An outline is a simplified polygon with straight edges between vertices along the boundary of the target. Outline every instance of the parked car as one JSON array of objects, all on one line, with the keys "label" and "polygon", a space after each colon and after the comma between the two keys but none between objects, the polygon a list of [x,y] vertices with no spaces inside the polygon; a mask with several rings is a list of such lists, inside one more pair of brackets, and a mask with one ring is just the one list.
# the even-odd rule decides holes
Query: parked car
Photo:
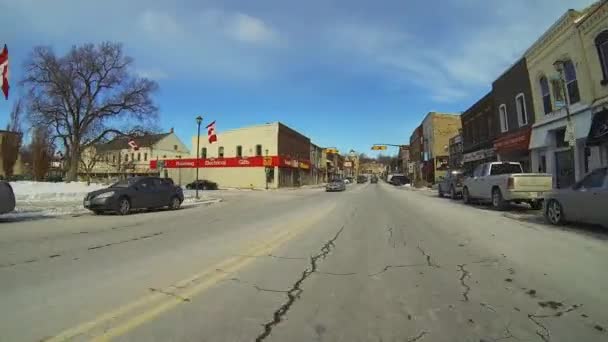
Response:
[{"label": "parked car", "polygon": [[501,210],[505,209],[510,202],[525,203],[529,203],[533,209],[538,209],[542,208],[542,201],[546,193],[552,190],[552,177],[550,174],[536,173],[524,173],[520,164],[515,162],[490,162],[479,165],[474,171],[472,176],[464,178],[463,185],[462,195],[464,203],[469,203],[474,200],[482,202],[490,202],[494,208]]},{"label": "parked car", "polygon": [[544,203],[543,213],[547,221],[553,224],[558,225],[567,221],[580,222],[603,225],[604,227],[608,227],[608,168],[604,167],[593,171],[571,187],[563,189],[556,189],[546,194]]},{"label": "parked car", "polygon": [[118,182],[105,189],[94,191],[87,194],[84,200],[84,207],[97,214],[104,212],[115,212],[121,215],[129,214],[134,209],[148,209],[166,207],[173,209],[179,209],[184,199],[182,189],[169,181],[158,177],[132,177]]},{"label": "parked car", "polygon": [[218,188],[218,184],[214,182],[207,180],[200,180],[196,181],[193,181],[193,182],[186,185],[186,189],[189,189],[194,190],[198,188],[200,190],[217,190]]},{"label": "parked car", "polygon": [[371,183],[377,183],[378,181],[378,177],[374,175],[374,176],[371,177],[370,182]]},{"label": "parked car", "polygon": [[345,187],[346,181],[347,180],[336,179],[334,180],[333,180],[326,185],[326,190],[327,192],[340,191],[345,191],[346,189],[346,185]]},{"label": "parked car", "polygon": [[0,181],[0,214],[8,213],[14,210],[15,206],[15,196],[12,188],[9,182]]},{"label": "parked car", "polygon": [[350,184],[351,182],[348,178],[344,178],[346,179],[343,179],[343,182],[346,184]]},{"label": "parked car", "polygon": [[362,175],[360,176],[358,176],[357,179],[357,183],[366,183],[367,181],[367,177]]},{"label": "parked car", "polygon": [[463,182],[464,178],[464,174],[462,170],[456,170],[448,170],[445,177],[438,183],[438,193],[439,197],[444,197],[445,194],[449,194],[451,199],[456,199],[462,195]]},{"label": "parked car", "polygon": [[410,182],[409,178],[403,175],[393,175],[390,179],[390,184],[397,186],[408,184],[410,183]]}]

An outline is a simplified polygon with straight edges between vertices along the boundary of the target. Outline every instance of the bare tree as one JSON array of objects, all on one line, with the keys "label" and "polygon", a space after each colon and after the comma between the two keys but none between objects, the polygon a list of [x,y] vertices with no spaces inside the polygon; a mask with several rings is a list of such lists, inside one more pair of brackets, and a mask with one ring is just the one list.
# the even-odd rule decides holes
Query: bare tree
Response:
[{"label": "bare tree", "polygon": [[[32,123],[52,128],[52,140],[60,142],[63,146],[67,163],[67,180],[72,181],[76,179],[82,151],[112,134],[132,134],[153,123],[157,116],[157,109],[150,95],[159,88],[154,81],[139,77],[132,70],[133,60],[123,54],[122,44],[105,42],[98,45],[88,44],[73,47],[64,57],[57,57],[49,47],[38,47],[33,50],[30,60],[26,65],[25,76],[23,83],[28,89],[28,106]],[[121,123],[128,122],[130,126],[125,128],[117,126]],[[141,125],[136,127],[132,124]]]},{"label": "bare tree", "polygon": [[91,174],[99,161],[102,161],[103,156],[98,150],[95,146],[90,146],[84,150],[81,154],[80,163],[80,168],[85,172],[87,179],[87,185],[91,184]]},{"label": "bare tree", "polygon": [[10,114],[9,122],[6,129],[7,132],[2,139],[0,147],[0,153],[2,160],[2,167],[6,178],[10,180],[14,172],[14,167],[18,159],[22,141],[21,119],[22,111],[22,103],[20,98],[15,104]]},{"label": "bare tree", "polygon": [[46,127],[35,128],[33,135],[31,144],[32,164],[32,169],[34,180],[40,181],[45,179],[50,168],[53,154],[55,153],[52,145],[51,138]]}]

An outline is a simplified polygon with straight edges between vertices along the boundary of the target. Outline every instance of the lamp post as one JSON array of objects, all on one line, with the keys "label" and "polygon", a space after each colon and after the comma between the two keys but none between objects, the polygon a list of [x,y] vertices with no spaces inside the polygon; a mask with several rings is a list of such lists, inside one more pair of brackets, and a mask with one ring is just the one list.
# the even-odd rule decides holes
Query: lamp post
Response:
[{"label": "lamp post", "polygon": [[566,138],[568,141],[568,143],[572,148],[575,142],[574,127],[571,121],[570,111],[569,106],[569,100],[567,91],[565,83],[565,61],[561,60],[558,60],[553,63],[554,68],[558,73],[558,80],[560,88],[559,91],[561,91],[563,95],[564,106],[566,111],[567,126],[566,127]]},{"label": "lamp post", "polygon": [[[266,178],[265,185],[265,189],[268,190],[269,186],[268,181],[269,181],[268,177],[269,179],[270,170],[270,166],[266,166],[265,169],[265,180]],[[267,159],[269,151],[268,149],[265,149],[265,155]]]},{"label": "lamp post", "polygon": [[196,179],[195,186],[196,192],[195,196],[198,201],[199,197],[199,186],[198,182],[199,178],[199,167],[200,145],[200,127],[203,120],[203,119],[200,115],[196,117],[197,129],[197,144],[196,161],[195,165],[196,169]]}]

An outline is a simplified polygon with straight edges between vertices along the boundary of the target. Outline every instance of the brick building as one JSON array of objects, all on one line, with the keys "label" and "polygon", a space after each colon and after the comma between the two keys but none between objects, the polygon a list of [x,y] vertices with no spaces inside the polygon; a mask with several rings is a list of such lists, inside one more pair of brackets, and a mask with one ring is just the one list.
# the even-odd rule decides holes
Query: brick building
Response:
[{"label": "brick building", "polygon": [[497,131],[495,119],[494,99],[491,91],[462,114],[463,155],[463,166],[465,170],[472,170],[478,165],[485,162],[496,160],[496,154],[493,145],[495,139],[497,135]]},{"label": "brick building", "polygon": [[461,121],[460,114],[456,113],[447,113],[429,112],[422,122],[423,149],[422,150],[422,178],[428,183],[436,183],[442,175],[444,177],[449,165],[449,139],[458,133],[461,126]]}]

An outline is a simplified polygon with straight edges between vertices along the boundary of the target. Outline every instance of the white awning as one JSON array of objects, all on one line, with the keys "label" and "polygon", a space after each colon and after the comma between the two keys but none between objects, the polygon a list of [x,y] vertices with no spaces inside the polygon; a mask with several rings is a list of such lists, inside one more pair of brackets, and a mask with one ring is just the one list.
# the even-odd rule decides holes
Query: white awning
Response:
[{"label": "white awning", "polygon": [[[533,128],[530,139],[529,149],[534,149],[547,147],[552,143],[549,139],[549,132],[555,130],[566,127],[567,120],[564,116],[564,118]],[[587,110],[580,112],[575,115],[571,115],[571,119],[574,124],[574,133],[576,139],[586,138],[590,129],[593,115],[591,110],[587,108]]]}]

